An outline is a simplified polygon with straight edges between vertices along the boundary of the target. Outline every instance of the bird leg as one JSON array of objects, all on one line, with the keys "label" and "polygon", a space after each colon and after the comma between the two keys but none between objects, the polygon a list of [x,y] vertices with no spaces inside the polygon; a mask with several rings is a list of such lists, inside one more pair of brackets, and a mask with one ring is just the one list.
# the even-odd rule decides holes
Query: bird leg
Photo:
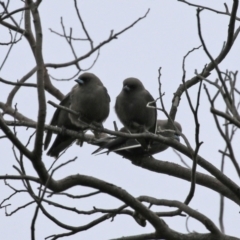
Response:
[{"label": "bird leg", "polygon": [[[84,141],[81,139],[77,139],[76,144],[80,146],[81,148],[83,145]],[[82,134],[82,139],[86,131],[83,131],[81,130],[77,132],[80,134]]]},{"label": "bird leg", "polygon": [[[107,136],[107,134],[100,132],[102,131],[96,130],[91,130],[94,134],[96,139],[98,139],[103,138]],[[103,127],[102,123],[96,122],[97,121],[92,121],[90,125],[89,126],[91,129],[91,126],[99,128],[99,129],[103,129]]]}]

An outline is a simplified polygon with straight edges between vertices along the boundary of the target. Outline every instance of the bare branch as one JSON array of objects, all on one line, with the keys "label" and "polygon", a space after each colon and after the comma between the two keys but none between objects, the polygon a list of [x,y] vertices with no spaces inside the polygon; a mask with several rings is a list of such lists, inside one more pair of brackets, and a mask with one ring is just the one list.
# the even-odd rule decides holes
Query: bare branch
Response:
[{"label": "bare branch", "polygon": [[[225,2],[224,5],[226,10],[225,12],[221,11],[211,8],[201,5],[191,3],[185,0],[178,0],[178,1],[189,5],[190,6],[196,7],[199,8],[208,10],[216,13],[219,14],[231,16],[231,14],[228,9],[227,5]],[[240,18],[236,17],[236,20],[240,21]]]},{"label": "bare branch", "polygon": [[35,87],[36,89],[37,85],[36,84],[30,83],[25,83],[17,82],[15,83],[10,81],[4,80],[4,79],[0,77],[0,82],[4,82],[3,83],[15,86],[20,86],[31,87]]},{"label": "bare branch", "polygon": [[29,158],[31,158],[32,155],[30,151],[26,148],[25,147],[21,142],[15,135],[8,127],[5,123],[3,118],[1,114],[0,115],[0,126],[2,130],[6,135],[12,142],[23,154]]},{"label": "bare branch", "polygon": [[76,38],[69,35],[65,36],[64,35],[59,33],[55,31],[50,28],[49,27],[50,32],[51,32],[61,37],[65,37],[63,38],[67,37],[65,38],[70,39],[71,37],[72,40],[81,41],[88,41],[88,39],[82,38]]},{"label": "bare branch", "polygon": [[[198,165],[197,158],[198,152],[202,143],[202,142],[199,141],[200,126],[198,118],[198,110],[200,102],[200,96],[202,84],[202,80],[199,85],[199,88],[197,96],[197,100],[195,109],[194,110],[190,96],[189,96],[187,88],[185,88],[186,98],[187,96],[188,103],[193,114],[194,119],[195,123],[195,139],[196,147],[192,156],[193,163],[192,167],[191,182],[191,186],[187,197],[184,202],[184,204],[188,205],[193,197],[194,195],[195,189],[196,175],[197,163]],[[198,46],[200,47],[194,48],[190,51],[184,56],[182,65],[183,73],[182,81],[184,86],[185,86],[185,76],[186,72],[185,67],[185,61],[188,55],[194,51],[200,48],[202,46]]]},{"label": "bare branch", "polygon": [[[223,132],[220,126],[220,124],[215,114],[213,114],[214,119],[218,130],[220,134],[226,143],[227,146],[230,154],[230,158],[233,164],[238,175],[239,177],[240,175],[240,167],[235,157],[235,156],[232,146],[228,140],[228,139],[224,133]],[[210,96],[210,93],[209,93],[207,88],[205,84],[204,83],[204,88],[207,95],[212,108],[214,108],[214,103]]]},{"label": "bare branch", "polygon": [[40,17],[38,11],[38,6],[34,3],[32,1],[28,0],[28,4],[31,10],[32,16],[34,20],[35,32],[36,40],[35,53],[35,57],[38,68],[37,69],[37,82],[38,104],[38,117],[35,141],[33,153],[33,156],[36,158],[35,161],[41,159],[42,153],[42,148],[43,132],[46,115],[46,105],[44,87],[44,78],[45,70],[43,62],[42,49],[42,31]]},{"label": "bare branch", "polygon": [[59,195],[68,197],[74,199],[78,199],[90,197],[98,194],[102,192],[100,191],[95,191],[91,193],[82,195],[74,195],[67,193],[58,193],[54,192],[46,191],[46,193],[49,193],[48,197],[52,197],[54,195]]},{"label": "bare branch", "polygon": [[199,221],[211,232],[214,234],[220,235],[221,233],[214,223],[208,218],[199,212],[192,209],[188,206],[178,201],[175,201],[158,199],[146,196],[142,196],[138,198],[141,201],[147,202],[156,205],[160,205],[172,207],[176,207],[180,209]]},{"label": "bare branch", "polygon": [[131,28],[135,25],[140,21],[145,18],[146,18],[150,10],[149,8],[148,10],[144,16],[139,18],[127,27],[120,31],[114,34],[112,30],[108,39],[99,44],[90,51],[84,55],[80,57],[75,60],[68,62],[60,64],[55,64],[47,63],[46,62],[45,67],[57,68],[60,68],[69,66],[74,65],[78,62],[83,60],[90,56],[95,52],[101,48],[103,46],[115,39],[117,39],[117,37]]},{"label": "bare branch", "polygon": [[[112,135],[125,137],[128,138],[135,138],[133,139],[140,138],[153,139],[154,141],[158,141],[173,147],[185,155],[192,159],[192,154],[194,154],[194,152],[180,143],[171,139],[161,136],[157,136],[153,134],[149,133],[134,134],[130,134],[112,131],[107,129],[100,129],[93,126],[90,127],[94,130],[101,131]],[[198,160],[197,161],[199,165],[205,169],[213,175],[221,182],[225,185],[240,199],[240,196],[238,190],[238,186],[226,176],[220,172],[217,168],[200,156],[199,155],[197,156]],[[93,137],[75,133],[74,131],[66,130],[66,134],[68,134],[72,136],[77,138],[82,139],[93,144],[98,144],[97,142],[93,141]],[[17,122],[16,123],[8,121],[7,123],[10,125],[26,126],[36,128],[36,123],[22,122],[21,123]],[[61,133],[62,129],[61,128],[45,125],[45,128],[57,133]],[[124,157],[128,158],[134,162],[134,156],[130,155],[128,155],[124,153]],[[147,161],[151,161],[147,157]],[[141,162],[144,161],[144,157]]]},{"label": "bare branch", "polygon": [[93,45],[93,41],[90,36],[81,17],[80,14],[77,4],[77,2],[78,1],[74,0],[74,4],[77,15],[83,29],[87,37],[87,38],[90,43],[91,48],[92,50],[94,46]]},{"label": "bare branch", "polygon": [[20,8],[13,11],[7,14],[3,17],[0,18],[1,22],[2,21],[17,13],[22,12],[28,9],[29,8],[24,7],[22,8]]}]

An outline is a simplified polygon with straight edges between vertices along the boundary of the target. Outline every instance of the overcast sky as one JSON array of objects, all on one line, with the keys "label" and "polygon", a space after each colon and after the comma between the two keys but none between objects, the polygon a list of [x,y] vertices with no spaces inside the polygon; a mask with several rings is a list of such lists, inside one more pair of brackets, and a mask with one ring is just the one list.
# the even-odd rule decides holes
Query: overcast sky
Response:
[{"label": "overcast sky", "polygon": [[[134,0],[111,1],[107,0],[89,0],[87,1],[78,1],[80,12],[90,35],[96,45],[109,37],[111,29],[116,32],[121,30],[146,13],[150,9],[149,15],[135,26],[101,49],[98,61],[90,71],[97,75],[102,81],[108,90],[111,100],[110,114],[104,125],[106,128],[113,129],[113,121],[117,120],[119,127],[121,125],[114,111],[115,100],[122,87],[122,81],[129,76],[139,78],[154,97],[158,98],[158,68],[162,66],[162,88],[165,93],[164,100],[166,109],[170,110],[173,94],[181,83],[182,75],[182,58],[191,49],[200,45],[200,41],[197,32],[196,9],[187,5],[173,0],[150,1]],[[69,175],[78,173],[95,177],[114,184],[126,190],[134,196],[147,195],[163,199],[184,201],[190,187],[190,183],[167,175],[150,172],[133,165],[128,161],[113,153],[109,155],[92,156],[91,153],[97,148],[85,143],[82,148],[73,145],[60,160],[59,164],[76,156],[78,160],[57,171],[53,178],[59,179]],[[74,37],[85,37],[75,14],[73,1],[53,0],[42,2],[39,10],[42,22],[43,36],[43,51],[45,63],[63,63],[74,59],[71,51],[65,40],[50,32],[49,28],[62,33],[60,18],[62,16],[67,33],[72,26]],[[204,142],[199,153],[219,169],[221,161],[221,155],[217,152],[225,146],[214,125],[213,119],[209,112],[210,105],[203,90],[199,109],[200,133],[200,140]],[[76,234],[68,239],[106,239],[143,233],[149,233],[154,230],[149,223],[144,229],[136,224],[132,218],[122,215],[116,217],[113,222],[107,221],[90,230]],[[202,32],[208,48],[214,57],[218,54],[226,40],[229,17],[204,10],[201,14]],[[36,65],[27,41],[23,39],[20,43],[14,46],[6,63],[0,73],[1,77],[10,81],[17,81]],[[24,209],[10,217],[5,217],[4,209],[0,210],[1,234],[6,239],[30,239],[30,225],[35,209],[35,205]],[[218,225],[219,209],[219,194],[208,189],[197,185],[195,195],[189,206],[206,215]],[[91,210],[93,206],[100,208],[112,208],[122,206],[121,202],[103,194],[86,199],[71,201],[65,197],[53,197],[57,202],[84,210]],[[14,99],[13,104],[17,103],[18,110],[30,118],[37,120],[37,99],[36,88],[21,89]],[[184,133],[194,148],[195,130],[194,120],[184,94],[178,109],[176,120],[181,123]],[[226,233],[230,235],[240,236],[239,220],[239,209],[231,200],[226,200],[225,216],[224,220]],[[1,140],[1,162],[0,175],[17,173],[11,166],[17,164],[12,153],[12,144],[7,140]],[[79,226],[87,223],[96,217],[71,214],[65,211],[46,206],[49,212],[65,223],[70,225]],[[52,234],[65,232],[40,213],[36,223],[36,239],[42,239]],[[193,77],[195,69],[199,72],[209,60],[201,48],[186,59],[187,79]],[[240,39],[237,39],[230,53],[220,65],[222,71],[228,69],[232,71],[239,70]],[[62,79],[69,78],[77,72],[75,67],[47,70],[53,77]],[[187,232],[185,225],[186,218],[163,218],[171,228],[180,232]],[[232,1],[208,0],[201,0],[193,2],[224,11],[223,3],[226,2],[231,10]],[[156,159],[182,164],[171,148],[164,152],[155,155]],[[7,209],[10,211],[31,200],[27,194],[22,193],[10,200],[11,206]],[[63,94],[67,94],[76,82],[70,81],[53,81],[54,85],[61,90]],[[189,231],[206,232],[205,226],[190,218],[189,223]],[[4,103],[12,87],[0,82],[0,101]],[[89,50],[89,42],[76,42],[75,46],[79,57]],[[229,160],[226,164],[226,172],[232,180],[239,184],[239,179]],[[18,137],[26,144],[28,137],[33,131],[22,128],[18,130]],[[13,192],[0,181],[1,196],[0,201]],[[8,31],[0,24],[0,42],[9,41]],[[77,187],[68,191],[80,195],[94,190],[81,187]],[[89,68],[97,54],[93,54],[90,58],[80,63],[82,68]],[[27,175],[36,175],[29,161],[25,159]],[[46,124],[50,121],[55,109],[48,104]],[[198,86],[194,86],[189,91],[195,104]],[[22,6],[22,1],[10,1],[10,10],[15,10],[17,5]],[[0,65],[8,48],[1,45],[0,50]],[[45,156],[44,162],[48,167],[52,163],[53,158]],[[59,101],[46,93],[46,100]],[[19,189],[23,186],[15,182],[10,182]],[[216,74],[212,73],[209,79],[215,80]],[[28,82],[36,82],[35,74]],[[164,118],[163,113],[159,112],[157,118]],[[225,107],[219,102],[218,106],[224,111]],[[192,161],[184,157],[185,161],[191,165]],[[240,153],[238,149],[235,154],[238,160]],[[198,166],[197,171],[206,172]],[[15,17],[19,21],[20,13]],[[210,87],[212,95],[215,89]],[[155,208],[159,211],[165,208]]]}]

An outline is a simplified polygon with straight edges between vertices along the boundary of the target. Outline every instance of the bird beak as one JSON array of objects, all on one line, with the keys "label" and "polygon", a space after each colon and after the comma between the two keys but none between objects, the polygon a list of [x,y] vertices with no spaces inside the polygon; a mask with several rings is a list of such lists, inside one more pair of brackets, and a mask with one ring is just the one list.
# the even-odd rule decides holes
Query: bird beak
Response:
[{"label": "bird beak", "polygon": [[179,143],[180,141],[180,136],[179,135],[175,133],[174,135],[174,139],[178,141]]},{"label": "bird beak", "polygon": [[129,86],[125,85],[123,87],[124,90],[129,91],[130,90]]},{"label": "bird beak", "polygon": [[83,85],[84,83],[84,81],[83,80],[78,78],[78,79],[75,80],[78,84]]}]

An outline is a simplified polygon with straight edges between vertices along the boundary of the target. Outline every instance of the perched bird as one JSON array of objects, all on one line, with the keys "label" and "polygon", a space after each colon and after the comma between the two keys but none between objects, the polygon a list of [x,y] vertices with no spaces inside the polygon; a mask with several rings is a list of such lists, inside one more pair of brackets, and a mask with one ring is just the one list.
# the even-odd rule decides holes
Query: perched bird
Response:
[{"label": "perched bird", "polygon": [[[153,155],[160,152],[165,151],[169,146],[165,144],[155,141],[152,142],[148,151],[146,152],[142,147],[135,139],[131,139],[123,137],[116,137],[116,138],[110,141],[104,143],[96,150],[91,154],[95,154],[99,152],[104,149],[109,149],[106,151],[101,153],[120,152],[126,151],[129,153],[135,155]],[[178,132],[182,133],[182,128],[180,124],[179,123],[175,121],[174,124],[177,129],[177,132],[174,128],[175,133],[165,130],[173,129],[172,125],[171,124],[168,120],[157,120],[157,129],[156,134],[158,134],[165,137],[173,137],[175,140],[180,141]],[[120,132],[126,133],[128,132],[125,127],[120,130]]]},{"label": "perched bird", "polygon": [[[123,86],[122,90],[116,99],[115,108],[116,113],[118,117],[126,129],[132,133],[150,132],[155,133],[156,124],[157,116],[156,104],[152,96],[144,87],[141,81],[135,78],[128,78],[123,81]],[[149,146],[149,141],[142,139],[137,140],[142,144],[143,148],[147,150]],[[152,108],[146,106],[151,102]]]},{"label": "perched bird", "polygon": [[[64,129],[67,129],[77,131],[83,131],[88,129],[90,124],[98,127],[102,127],[102,124],[109,115],[109,108],[110,98],[105,87],[103,85],[100,79],[95,75],[91,73],[83,73],[79,78],[75,80],[77,83],[61,102],[60,105],[68,108],[74,111],[79,113],[79,115],[75,115],[64,110],[57,108],[50,123],[50,125],[61,127]],[[68,136],[63,133],[62,134],[58,134],[54,142],[51,147],[47,153],[48,156],[58,157],[59,153],[65,149],[76,140],[74,137]],[[45,151],[47,149],[50,142],[51,141],[52,131],[48,130],[45,140],[44,147]]]}]

